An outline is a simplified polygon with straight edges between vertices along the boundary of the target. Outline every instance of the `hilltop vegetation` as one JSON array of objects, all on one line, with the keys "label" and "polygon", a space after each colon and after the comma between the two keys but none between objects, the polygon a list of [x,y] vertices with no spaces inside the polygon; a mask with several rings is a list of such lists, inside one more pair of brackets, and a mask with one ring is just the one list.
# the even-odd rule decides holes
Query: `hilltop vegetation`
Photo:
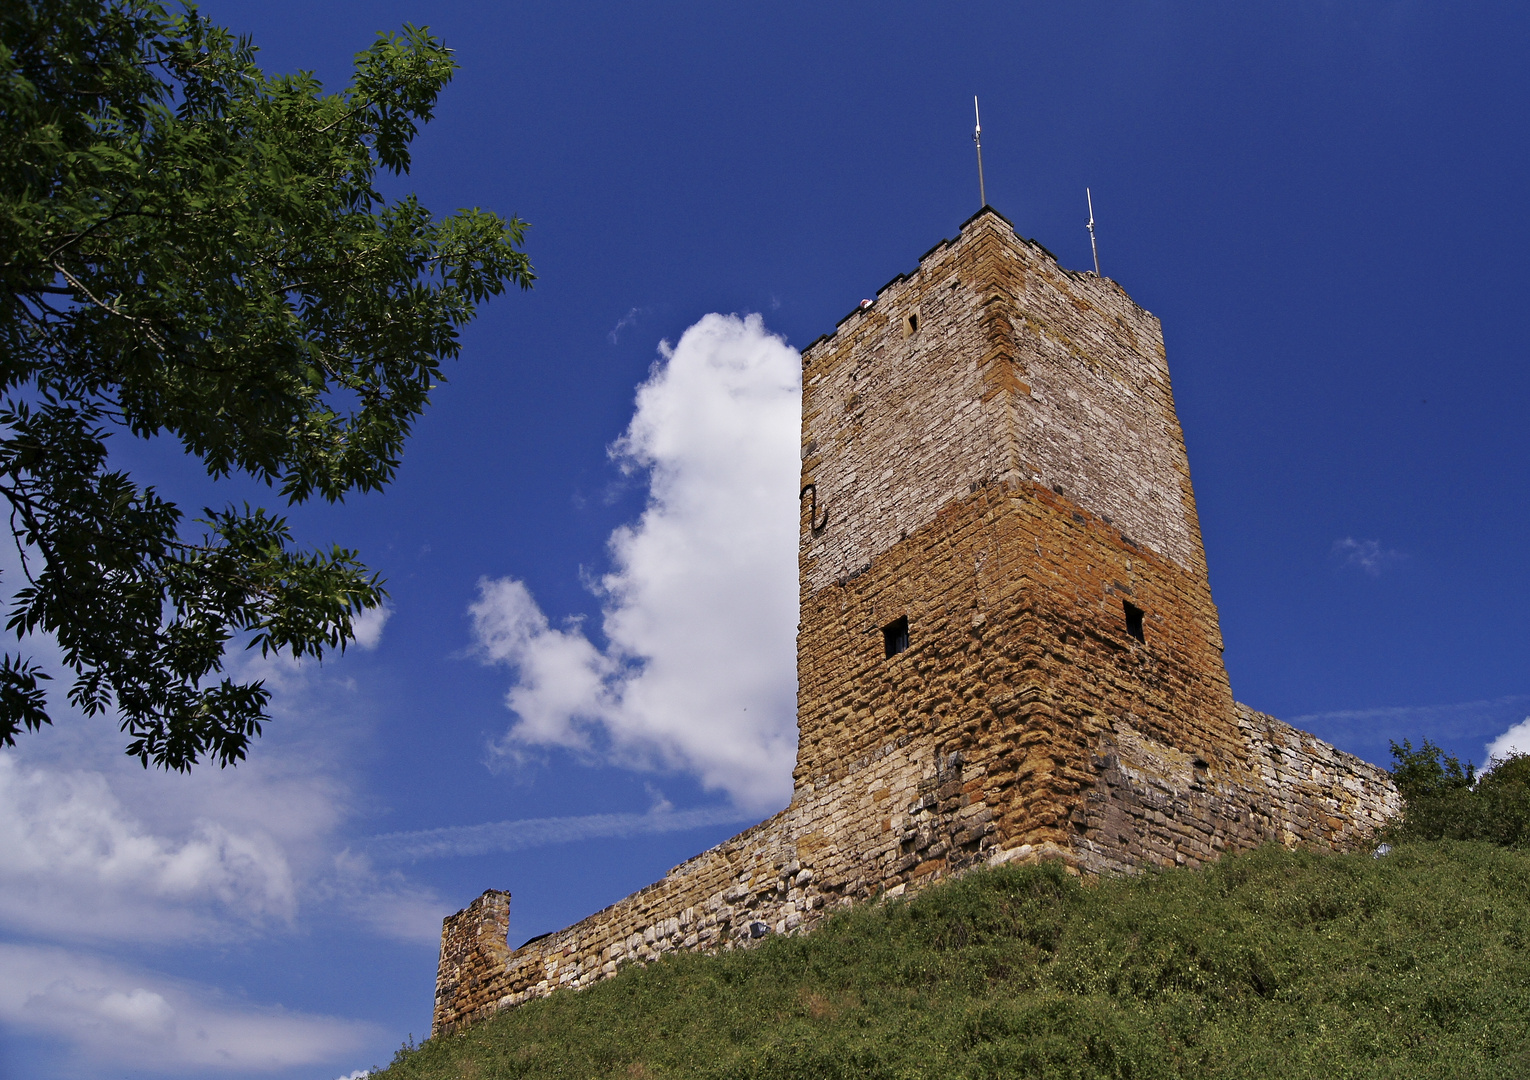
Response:
[{"label": "hilltop vegetation", "polygon": [[1449,1077],[1525,1077],[1530,1066],[1530,853],[1488,842],[1449,840],[1403,842],[1387,857],[1289,852],[1275,846],[1224,859],[1209,868],[1082,884],[1057,865],[989,870],[930,889],[912,899],[851,909],[805,937],[768,940],[757,949],[714,956],[678,955],[580,992],[559,994],[399,1054],[382,1076],[392,1080],[496,1080],[521,1077],[870,1078]]},{"label": "hilltop vegetation", "polygon": [[1390,830],[1389,839],[1398,841],[1451,839],[1458,840],[1483,840],[1506,846],[1530,847],[1530,755],[1515,753],[1490,763],[1490,768],[1479,775],[1470,761],[1463,767],[1459,760],[1427,740],[1415,751],[1408,740],[1390,746],[1395,766],[1390,772],[1406,807],[1401,821]]}]

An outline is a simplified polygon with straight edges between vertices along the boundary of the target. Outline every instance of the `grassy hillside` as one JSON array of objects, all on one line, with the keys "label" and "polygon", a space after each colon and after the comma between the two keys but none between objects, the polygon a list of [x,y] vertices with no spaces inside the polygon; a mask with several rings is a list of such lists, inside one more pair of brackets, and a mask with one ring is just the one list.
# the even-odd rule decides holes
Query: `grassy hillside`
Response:
[{"label": "grassy hillside", "polygon": [[756,949],[716,956],[678,956],[577,993],[562,993],[399,1055],[382,1075],[390,1080],[495,1080],[514,1077],[718,1078],[1209,1077],[1530,1078],[1530,853],[1478,843],[1444,842],[1404,844],[1385,858],[1290,853],[1273,846],[1208,867],[1082,886],[1056,866],[989,870],[930,890],[909,901],[863,906],[805,937],[769,940]]}]

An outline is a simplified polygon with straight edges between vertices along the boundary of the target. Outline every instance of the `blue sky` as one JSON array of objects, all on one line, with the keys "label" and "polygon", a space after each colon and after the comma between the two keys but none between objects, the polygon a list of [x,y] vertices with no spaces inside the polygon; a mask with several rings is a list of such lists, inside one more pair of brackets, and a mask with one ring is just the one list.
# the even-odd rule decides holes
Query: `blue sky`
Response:
[{"label": "blue sky", "polygon": [[[377,30],[426,23],[455,49],[462,68],[418,142],[406,184],[437,212],[475,204],[525,217],[538,286],[485,307],[387,493],[291,514],[304,540],[355,546],[389,580],[391,611],[345,659],[319,667],[268,662],[279,718],[237,771],[168,778],[125,761],[109,721],[62,722],[0,757],[0,1076],[345,1078],[428,1031],[440,918],[491,886],[512,890],[512,944],[592,913],[779,805],[790,782],[795,501],[793,355],[977,209],[970,98],[982,95],[988,201],[1075,269],[1090,265],[1083,188],[1093,188],[1103,270],[1162,320],[1235,695],[1381,763],[1390,738],[1431,739],[1481,764],[1489,743],[1530,716],[1530,532],[1526,284],[1530,15],[1519,5],[1389,3],[708,5],[212,2],[202,10],[258,43],[267,70],[311,69],[337,87]],[[122,444],[123,461],[193,507],[253,493],[238,482],[211,486],[169,447]]]}]

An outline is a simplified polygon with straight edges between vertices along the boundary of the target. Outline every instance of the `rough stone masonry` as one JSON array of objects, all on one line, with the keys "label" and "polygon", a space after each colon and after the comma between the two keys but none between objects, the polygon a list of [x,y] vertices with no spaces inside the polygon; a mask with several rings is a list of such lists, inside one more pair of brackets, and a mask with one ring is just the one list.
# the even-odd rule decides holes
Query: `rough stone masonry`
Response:
[{"label": "rough stone masonry", "polygon": [[891,896],[978,865],[1057,857],[1084,874],[1131,872],[1145,866],[1193,865],[1272,840],[1337,850],[1363,843],[1401,804],[1386,772],[1234,700],[1221,658],[1222,643],[1159,324],[1111,280],[1067,270],[988,207],[803,352],[798,757],[791,804],[777,815],[673,869],[665,878],[572,926],[512,950],[508,946],[509,893],[490,891],[444,922],[432,1035],[564,987],[582,987],[671,950],[734,948],[766,935],[802,931],[837,908],[878,895]]}]

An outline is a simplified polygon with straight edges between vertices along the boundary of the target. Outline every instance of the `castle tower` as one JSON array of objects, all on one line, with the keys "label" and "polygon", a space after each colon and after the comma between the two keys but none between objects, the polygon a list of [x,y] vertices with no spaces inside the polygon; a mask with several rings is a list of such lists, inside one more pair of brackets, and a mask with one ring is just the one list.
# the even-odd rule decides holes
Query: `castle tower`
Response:
[{"label": "castle tower", "polygon": [[1099,763],[1130,741],[1206,780],[1246,774],[1250,762],[1221,657],[1222,644],[1159,324],[1110,280],[1062,269],[1041,246],[1021,239],[1002,216],[987,207],[944,242],[804,352],[801,589],[797,790],[832,784],[855,761],[892,738],[931,743],[936,759],[984,763],[984,796],[1001,842],[1055,845],[1094,870],[1183,855],[1182,845],[1102,830]]},{"label": "castle tower", "polygon": [[1057,856],[1079,873],[1131,872],[1145,864],[1192,864],[1270,840],[1338,849],[1362,843],[1400,807],[1387,773],[1233,700],[1221,658],[1222,646],[1159,324],[1110,280],[1066,270],[988,207],[803,352],[798,747],[792,803],[777,815],[672,869],[663,879],[562,930],[509,949],[510,894],[492,889],[444,922],[432,1035],[562,988],[579,988],[674,950],[742,947],[771,934],[801,932],[845,904],[906,892],[972,866]]}]

